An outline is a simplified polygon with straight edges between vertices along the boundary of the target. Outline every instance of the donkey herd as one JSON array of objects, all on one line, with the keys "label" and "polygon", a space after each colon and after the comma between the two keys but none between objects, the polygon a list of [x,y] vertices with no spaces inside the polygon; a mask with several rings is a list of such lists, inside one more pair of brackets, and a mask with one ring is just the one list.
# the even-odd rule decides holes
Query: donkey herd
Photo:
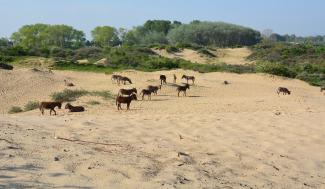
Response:
[{"label": "donkey herd", "polygon": [[[138,92],[136,88],[126,89],[123,88],[119,90],[116,99],[116,105],[118,110],[122,109],[121,105],[126,104],[128,110],[130,109],[130,105],[133,100],[138,100]],[[148,85],[147,88],[141,90],[139,94],[144,101],[146,95],[148,100],[151,100],[151,95],[157,95],[159,90],[161,90],[163,85],[167,85],[167,79],[166,75],[160,75],[159,79],[161,84],[156,86],[152,85]],[[182,85],[175,84],[177,79],[177,77],[174,73],[173,78],[173,84],[172,86],[176,87],[177,96],[179,97],[181,92],[185,97],[187,92],[190,88],[189,82],[190,80],[194,86],[195,81],[195,77],[191,76],[183,75],[181,78],[186,80],[186,83]],[[39,104],[39,108],[43,116],[45,108],[50,110],[50,114],[51,116],[53,111],[55,116],[56,114],[55,107],[61,108],[63,102],[42,102]],[[126,85],[127,83],[132,84],[131,79],[127,77],[119,75],[112,75],[111,80],[119,85],[122,84]],[[64,109],[69,109],[70,112],[81,112],[85,111],[85,108],[81,106],[73,106],[69,103],[67,103]],[[290,95],[291,91],[287,88],[283,87],[279,87],[276,92],[279,96],[282,92],[283,95]],[[70,87],[76,86],[74,84],[64,80],[65,86]],[[222,82],[226,85],[231,84],[227,81]],[[325,91],[325,87],[321,87],[321,92]]]}]

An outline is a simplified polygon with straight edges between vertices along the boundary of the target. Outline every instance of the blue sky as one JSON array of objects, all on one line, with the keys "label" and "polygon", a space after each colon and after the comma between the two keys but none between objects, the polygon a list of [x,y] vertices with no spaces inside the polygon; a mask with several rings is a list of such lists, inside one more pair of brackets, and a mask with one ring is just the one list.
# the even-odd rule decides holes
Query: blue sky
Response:
[{"label": "blue sky", "polygon": [[276,32],[282,34],[286,33],[300,35],[304,36],[309,35],[325,35],[325,0],[113,0],[9,0],[0,0],[0,37],[8,37],[21,26],[27,24],[41,23],[56,24],[67,24],[84,31],[90,38],[90,31],[95,27],[99,25],[110,25],[116,27],[121,27],[130,28],[134,26],[143,24],[147,19],[159,19],[178,20],[186,23],[195,19],[211,21],[223,21],[247,26],[259,30],[270,28]]}]

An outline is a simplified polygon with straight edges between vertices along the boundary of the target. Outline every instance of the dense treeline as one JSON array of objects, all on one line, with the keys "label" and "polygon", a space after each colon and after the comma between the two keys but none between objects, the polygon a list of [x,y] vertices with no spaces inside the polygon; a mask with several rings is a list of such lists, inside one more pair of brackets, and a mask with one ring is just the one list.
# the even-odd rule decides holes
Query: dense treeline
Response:
[{"label": "dense treeline", "polygon": [[298,43],[306,43],[318,45],[323,44],[325,44],[325,35],[323,36],[319,35],[315,36],[302,37],[294,35],[295,34],[290,35],[286,34],[285,35],[281,35],[276,33],[273,33],[268,36],[264,36],[264,37],[267,41],[276,42],[281,42]]},{"label": "dense treeline", "polygon": [[[253,45],[259,42],[260,38],[260,33],[252,29],[230,24],[218,22],[206,22],[194,21],[188,24],[183,24],[177,21],[157,20],[148,20],[144,25],[135,27],[131,30],[119,29],[109,26],[98,26],[92,30],[92,41],[87,41],[84,32],[67,25],[54,25],[42,24],[26,25],[22,27],[16,32],[12,34],[10,41],[13,46],[18,46],[25,49],[48,50],[55,47],[69,49],[76,49],[87,46],[95,46],[99,47],[116,46],[123,44],[128,45],[141,45],[164,44],[177,44],[182,43],[186,44],[203,45],[220,46],[225,47],[230,46]],[[4,39],[0,39],[0,45],[3,46],[8,42]]]},{"label": "dense treeline", "polygon": [[261,40],[260,32],[254,30],[249,28],[221,22],[206,22],[194,21],[189,24],[185,24],[178,27],[174,29],[168,34],[168,38],[171,43],[175,44],[180,43],[189,44],[193,44],[207,46],[227,47],[244,46],[248,46],[256,44]]}]

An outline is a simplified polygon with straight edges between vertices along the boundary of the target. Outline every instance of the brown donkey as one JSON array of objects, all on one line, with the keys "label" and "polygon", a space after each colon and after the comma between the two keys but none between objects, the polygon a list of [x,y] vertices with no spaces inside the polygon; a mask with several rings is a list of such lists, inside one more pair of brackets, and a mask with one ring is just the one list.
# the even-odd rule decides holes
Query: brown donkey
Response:
[{"label": "brown donkey", "polygon": [[132,100],[137,100],[137,98],[136,94],[132,94],[132,95],[127,97],[121,96],[117,96],[116,101],[116,103],[118,110],[122,109],[121,106],[121,104],[127,104],[127,110],[129,110],[130,104]]},{"label": "brown donkey", "polygon": [[142,100],[144,100],[144,97],[145,95],[148,96],[148,100],[151,100],[151,93],[153,92],[147,89],[143,89],[140,94],[141,95],[142,93]]},{"label": "brown donkey", "polygon": [[55,107],[59,107],[57,108],[61,109],[62,103],[63,102],[42,102],[39,104],[39,108],[43,116],[44,114],[44,109],[50,109],[50,116],[52,112],[53,110],[56,116],[56,114]]},{"label": "brown donkey", "polygon": [[152,91],[150,92],[154,94],[157,95],[158,90],[161,90],[161,85],[157,86],[154,86],[150,85],[146,88],[150,91]]},{"label": "brown donkey", "polygon": [[182,93],[183,91],[183,96],[186,96],[186,90],[189,89],[190,89],[190,88],[189,84],[185,84],[185,86],[178,86],[177,88],[178,94],[178,98],[181,91]]},{"label": "brown donkey", "polygon": [[82,106],[73,106],[69,103],[67,103],[65,107],[65,109],[69,109],[70,112],[84,112],[85,110],[86,109]]},{"label": "brown donkey", "polygon": [[125,95],[129,96],[134,93],[137,94],[137,89],[135,88],[131,88],[133,89],[120,89],[118,95]]},{"label": "brown donkey", "polygon": [[192,80],[193,85],[195,81],[195,77],[194,76],[190,76],[184,75],[183,74],[182,79],[186,79],[187,80],[187,85],[188,83],[188,81],[191,80]]},{"label": "brown donkey", "polygon": [[165,75],[160,75],[160,77],[161,85],[166,84],[167,84],[167,80],[166,82],[167,79]]},{"label": "brown donkey", "polygon": [[278,94],[283,93],[283,95],[288,95],[286,94],[290,95],[291,94],[291,90],[290,92],[287,88],[283,87],[279,87],[277,90],[277,94],[280,95]]}]

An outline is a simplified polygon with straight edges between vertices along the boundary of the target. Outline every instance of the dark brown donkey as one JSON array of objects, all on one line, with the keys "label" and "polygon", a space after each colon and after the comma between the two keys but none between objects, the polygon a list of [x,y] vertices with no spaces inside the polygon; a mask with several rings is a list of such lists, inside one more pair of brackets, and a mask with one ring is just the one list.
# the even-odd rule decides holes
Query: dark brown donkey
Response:
[{"label": "dark brown donkey", "polygon": [[161,90],[161,85],[157,86],[154,86],[150,85],[146,88],[150,91],[152,91],[150,92],[154,94],[157,95],[158,90]]},{"label": "dark brown donkey", "polygon": [[129,96],[134,93],[137,94],[137,89],[135,88],[131,88],[133,89],[120,89],[118,95],[125,95]]},{"label": "dark brown donkey", "polygon": [[39,104],[39,108],[43,116],[44,114],[44,109],[50,109],[50,116],[52,112],[53,110],[56,116],[56,114],[55,107],[59,107],[57,108],[61,109],[62,103],[63,102],[42,102]]},{"label": "dark brown donkey", "polygon": [[130,80],[128,77],[122,77],[124,76],[120,77],[118,80],[118,83],[123,82],[124,86],[126,83],[127,82],[129,82],[129,84],[132,84],[131,78]]},{"label": "dark brown donkey", "polygon": [[166,82],[167,79],[165,75],[160,75],[160,77],[161,85],[166,84],[167,84],[167,80]]},{"label": "dark brown donkey", "polygon": [[113,83],[114,81],[118,83],[119,83],[119,81],[122,76],[120,75],[112,75],[111,79]]},{"label": "dark brown donkey", "polygon": [[188,81],[191,80],[192,80],[193,85],[195,81],[195,77],[194,76],[190,76],[184,75],[183,74],[182,79],[186,79],[187,80],[187,85],[188,83]]},{"label": "dark brown donkey", "polygon": [[181,91],[182,93],[183,91],[183,96],[186,96],[186,90],[189,89],[190,89],[190,88],[189,84],[185,84],[185,86],[178,86],[177,88],[178,94],[178,98]]},{"label": "dark brown donkey", "polygon": [[127,104],[127,110],[129,110],[130,104],[132,100],[137,100],[137,98],[136,94],[132,94],[132,95],[127,97],[121,96],[117,96],[116,101],[116,103],[118,110],[122,109],[121,106],[121,104]]},{"label": "dark brown donkey", "polygon": [[73,106],[69,103],[67,103],[65,107],[65,109],[69,109],[70,112],[84,112],[85,110],[85,108],[81,106]]},{"label": "dark brown donkey", "polygon": [[144,96],[148,96],[148,100],[151,100],[151,94],[152,92],[151,91],[147,89],[143,89],[140,94],[141,96],[142,94],[142,100],[144,100]]},{"label": "dark brown donkey", "polygon": [[283,95],[288,95],[286,94],[290,95],[291,94],[291,90],[290,92],[287,88],[283,87],[279,87],[277,90],[277,94],[280,95],[278,94],[283,93]]}]

